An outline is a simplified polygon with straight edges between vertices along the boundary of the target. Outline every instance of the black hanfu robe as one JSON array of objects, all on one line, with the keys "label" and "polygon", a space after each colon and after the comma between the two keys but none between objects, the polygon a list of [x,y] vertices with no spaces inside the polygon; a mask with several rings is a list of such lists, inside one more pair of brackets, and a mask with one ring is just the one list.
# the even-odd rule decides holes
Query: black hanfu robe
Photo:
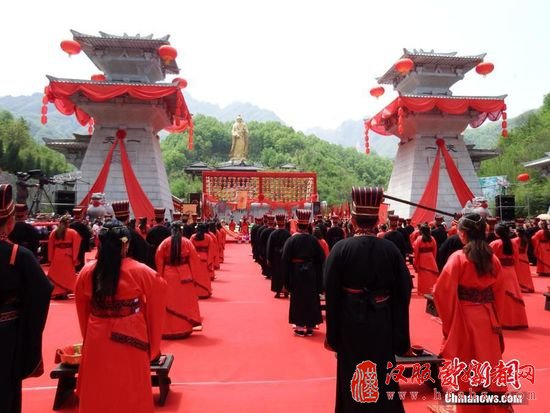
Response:
[{"label": "black hanfu robe", "polygon": [[341,227],[337,226],[333,226],[327,230],[325,237],[325,239],[329,247],[329,251],[339,240],[345,239],[345,233],[343,229]]},{"label": "black hanfu robe", "polygon": [[[402,403],[397,396],[392,402],[387,399],[386,391],[398,391],[398,383],[391,381],[389,385],[385,384],[388,362],[395,364],[395,355],[404,353],[410,348],[409,325],[409,305],[412,286],[411,277],[400,252],[394,244],[384,239],[379,239],[374,236],[355,236],[339,242],[332,250],[325,264],[324,272],[326,301],[327,343],[337,354],[337,381],[336,412],[404,412]],[[352,398],[351,383],[358,364],[369,360],[376,364],[376,373],[378,381],[378,401],[371,403],[359,403]]]},{"label": "black hanfu robe", "polygon": [[252,249],[252,252],[254,261],[258,262],[258,253],[257,249],[258,243],[258,233],[259,233],[261,229],[265,228],[266,227],[262,224],[255,224],[250,231],[250,241]]},{"label": "black hanfu robe", "polygon": [[439,271],[440,273],[447,262],[450,256],[456,251],[461,250],[464,246],[460,240],[459,235],[455,234],[446,239],[442,245],[438,249],[437,257],[436,260]]},{"label": "black hanfu robe", "polygon": [[146,236],[146,240],[149,245],[148,252],[147,265],[156,271],[155,255],[158,248],[162,241],[167,238],[171,236],[171,232],[164,224],[160,223],[149,229]]},{"label": "black hanfu robe", "polygon": [[130,242],[127,255],[137,261],[147,265],[148,261],[149,244],[145,240],[137,231],[129,227],[128,229],[130,233]]},{"label": "black hanfu robe", "polygon": [[402,233],[397,230],[390,230],[384,234],[384,239],[385,239],[393,243],[399,250],[405,260],[408,250],[407,241]]},{"label": "black hanfu robe", "polygon": [[14,227],[12,231],[9,235],[9,240],[14,243],[24,247],[28,249],[36,256],[38,256],[38,250],[40,243],[40,239],[41,237],[39,231],[35,227],[28,223],[20,221],[22,222],[16,222]]},{"label": "black hanfu robe", "polygon": [[323,290],[323,264],[325,256],[317,238],[310,234],[296,233],[287,240],[284,246],[281,261],[285,287],[290,293],[289,323],[302,327],[312,328],[316,325],[323,323],[319,295]]},{"label": "black hanfu robe", "polygon": [[75,267],[76,271],[80,271],[86,263],[85,260],[85,254],[91,250],[91,244],[92,232],[87,224],[83,222],[79,221],[73,221],[69,226],[70,228],[75,230],[79,235],[81,239],[78,255],[78,265]]},{"label": "black hanfu robe", "polygon": [[267,261],[270,269],[271,277],[271,291],[279,293],[283,290],[284,285],[284,281],[281,264],[283,247],[287,239],[291,237],[291,235],[289,231],[283,228],[279,228],[271,233],[268,240],[266,252]]},{"label": "black hanfu robe", "polygon": [[271,233],[275,231],[275,228],[267,226],[259,233],[258,246],[258,251],[261,258],[262,273],[267,279],[271,278],[271,269],[268,264],[267,253],[267,244]]},{"label": "black hanfu robe", "polygon": [[51,293],[54,288],[45,275],[36,258],[31,251],[21,246],[5,241],[0,241],[0,266],[1,270],[0,283],[0,413],[19,413],[21,409],[21,394],[22,380],[31,376],[39,376],[42,372],[42,335],[48,312]]}]

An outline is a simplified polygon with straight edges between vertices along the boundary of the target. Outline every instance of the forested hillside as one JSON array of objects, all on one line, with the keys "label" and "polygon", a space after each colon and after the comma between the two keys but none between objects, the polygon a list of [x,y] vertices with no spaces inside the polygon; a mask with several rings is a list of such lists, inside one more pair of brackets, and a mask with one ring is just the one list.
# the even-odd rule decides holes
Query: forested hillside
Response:
[{"label": "forested hillside", "polygon": [[31,137],[28,123],[22,118],[15,118],[11,113],[4,111],[0,111],[0,169],[6,171],[14,173],[18,171],[26,171],[30,169],[41,169],[47,176],[68,171],[70,168],[62,155],[38,143]]},{"label": "forested hillside", "polygon": [[[535,215],[546,211],[550,203],[550,180],[534,169],[526,170],[522,163],[544,157],[546,152],[550,152],[550,93],[545,97],[543,105],[539,110],[528,112],[522,126],[512,129],[507,139],[499,139],[498,147],[502,152],[501,156],[481,163],[480,176],[506,175],[512,184],[509,192],[516,195],[516,205],[530,206],[530,215]],[[528,171],[531,178],[527,183],[517,182],[517,175]],[[527,208],[517,212],[524,217],[527,213]]]},{"label": "forested hillside", "polygon": [[[326,142],[313,135],[307,136],[277,122],[249,122],[249,161],[263,164],[268,169],[276,169],[287,163],[293,163],[299,170],[316,172],[318,176],[318,189],[320,198],[331,204],[339,203],[347,199],[352,185],[364,185],[387,186],[393,165],[390,160],[373,154],[366,156],[352,148],[346,148]],[[231,130],[232,122],[221,122],[211,117],[199,115],[194,117],[195,131],[195,145],[192,151],[187,151],[187,134],[170,134],[161,144],[171,187],[174,195],[179,196],[202,189],[199,180],[194,180],[185,174],[183,169],[193,162],[202,161],[210,165],[227,161],[231,143]]]}]

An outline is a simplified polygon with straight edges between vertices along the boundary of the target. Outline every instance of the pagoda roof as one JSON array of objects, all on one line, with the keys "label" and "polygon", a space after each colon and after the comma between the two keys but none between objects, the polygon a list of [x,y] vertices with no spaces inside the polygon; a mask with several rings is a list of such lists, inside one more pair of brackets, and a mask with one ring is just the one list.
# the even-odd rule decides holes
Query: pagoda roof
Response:
[{"label": "pagoda roof", "polygon": [[[404,49],[403,54],[399,59],[408,58],[412,60],[416,65],[443,65],[452,66],[461,69],[465,73],[481,63],[486,55],[486,53],[468,56],[461,56],[457,55],[457,52],[439,53],[432,51],[428,52],[414,49],[411,51]],[[378,84],[394,84],[396,79],[400,79],[406,76],[397,71],[393,64],[385,74],[378,78],[377,77]]]},{"label": "pagoda roof", "polygon": [[50,75],[46,75],[47,79],[51,82],[70,84],[83,84],[90,85],[113,86],[123,86],[156,87],[160,87],[173,88],[178,86],[173,83],[169,82],[150,83],[132,82],[106,81],[99,81],[83,79],[59,78]]},{"label": "pagoda roof", "polygon": [[[170,45],[169,38],[169,34],[160,38],[153,38],[152,34],[142,36],[139,34],[132,36],[125,33],[121,36],[108,34],[100,31],[100,36],[90,35],[71,30],[74,40],[78,42],[86,54],[94,63],[95,55],[92,51],[99,49],[106,49],[119,48],[145,50],[154,53],[158,53],[158,48],[163,45]],[[175,59],[168,64],[161,61],[162,66],[167,73],[176,74],[180,73]]]},{"label": "pagoda roof", "polygon": [[545,152],[545,157],[523,163],[523,166],[527,167],[540,168],[546,168],[550,167],[550,152]]}]

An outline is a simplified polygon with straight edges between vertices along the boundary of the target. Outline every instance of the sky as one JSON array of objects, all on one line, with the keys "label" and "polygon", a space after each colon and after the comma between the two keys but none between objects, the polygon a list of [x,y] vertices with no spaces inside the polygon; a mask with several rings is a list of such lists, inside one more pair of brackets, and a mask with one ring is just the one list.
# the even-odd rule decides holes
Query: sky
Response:
[{"label": "sky", "polygon": [[90,35],[102,31],[112,34],[154,34],[156,38],[170,33],[170,42],[178,51],[177,62],[189,86],[184,90],[196,99],[224,106],[235,101],[248,102],[273,111],[287,124],[300,131],[313,127],[335,128],[344,120],[368,118],[396,97],[396,93],[387,86],[384,97],[376,99],[368,95],[377,80],[402,54],[403,48],[458,52],[465,55],[487,53],[486,60],[496,65],[493,73],[484,78],[472,71],[452,89],[455,95],[507,95],[508,112],[511,117],[540,106],[544,95],[550,92],[550,2],[546,0],[460,0],[375,1],[359,0],[223,0],[139,2],[135,0],[53,1],[22,1],[10,0],[2,5],[2,22],[0,28],[3,56],[0,65],[0,95],[27,95],[42,91],[47,82],[45,75],[86,79],[99,71],[83,53],[69,58],[59,48],[60,41],[71,38],[70,28]]}]

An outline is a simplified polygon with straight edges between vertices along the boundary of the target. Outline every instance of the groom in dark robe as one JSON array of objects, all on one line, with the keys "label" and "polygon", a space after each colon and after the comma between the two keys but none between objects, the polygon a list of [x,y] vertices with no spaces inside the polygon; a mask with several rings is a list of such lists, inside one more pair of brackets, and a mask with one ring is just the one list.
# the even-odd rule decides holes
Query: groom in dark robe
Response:
[{"label": "groom in dark robe", "polygon": [[402,401],[397,398],[389,401],[385,392],[399,390],[398,383],[391,381],[386,386],[385,381],[388,363],[396,364],[395,355],[406,353],[410,348],[409,325],[409,303],[412,286],[410,274],[399,250],[391,241],[375,237],[374,231],[378,218],[379,206],[384,196],[381,188],[352,188],[352,223],[356,234],[338,242],[333,248],[325,264],[326,316],[327,328],[326,347],[337,353],[337,391],[335,412],[339,413],[360,412],[404,412]]}]

